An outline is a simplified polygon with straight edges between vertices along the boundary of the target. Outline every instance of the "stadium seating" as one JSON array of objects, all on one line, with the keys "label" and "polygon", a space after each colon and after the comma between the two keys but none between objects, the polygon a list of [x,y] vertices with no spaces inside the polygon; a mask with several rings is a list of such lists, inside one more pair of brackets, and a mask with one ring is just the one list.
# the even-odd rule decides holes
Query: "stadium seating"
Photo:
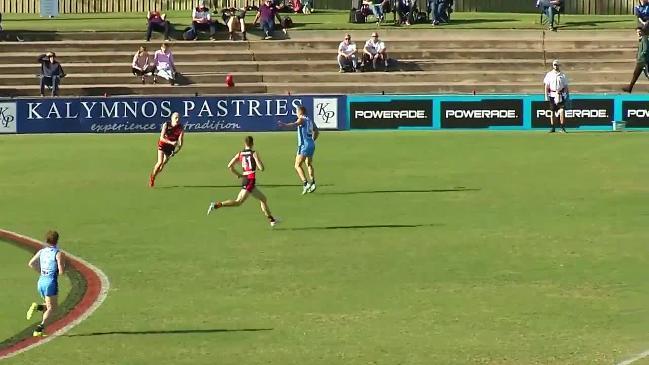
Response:
[{"label": "stadium seating", "polygon": [[[625,31],[610,31],[593,40],[592,33],[583,31],[548,33],[543,37],[541,31],[479,31],[437,30],[409,32],[398,29],[380,33],[388,46],[391,57],[399,60],[389,73],[338,74],[335,53],[343,32],[293,31],[289,40],[260,41],[251,36],[252,42],[208,41],[177,41],[172,43],[178,69],[182,76],[178,86],[141,84],[130,72],[130,62],[136,49],[143,44],[142,33],[114,32],[25,34],[26,42],[0,42],[0,96],[37,96],[38,92],[36,55],[49,50],[55,51],[68,76],[62,84],[61,96],[162,94],[305,93],[450,93],[537,93],[541,91],[542,78],[554,58],[560,58],[570,78],[573,92],[617,92],[628,80],[634,64],[636,40]],[[369,30],[351,33],[360,49],[369,35]],[[228,73],[232,74],[237,85],[228,89],[223,80]],[[149,52],[154,52],[159,47],[160,39],[148,43]],[[646,87],[640,83],[639,91]]]}]

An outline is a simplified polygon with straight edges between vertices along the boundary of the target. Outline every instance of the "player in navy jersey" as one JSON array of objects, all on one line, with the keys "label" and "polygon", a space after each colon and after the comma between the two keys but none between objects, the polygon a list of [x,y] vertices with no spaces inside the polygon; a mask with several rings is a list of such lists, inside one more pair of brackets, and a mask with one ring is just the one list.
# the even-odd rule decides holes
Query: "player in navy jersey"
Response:
[{"label": "player in navy jersey", "polygon": [[[231,207],[237,207],[244,203],[250,195],[260,201],[262,211],[269,221],[273,228],[277,223],[276,219],[272,216],[267,203],[267,198],[256,186],[256,174],[257,168],[260,172],[264,170],[264,166],[257,152],[253,150],[254,141],[252,136],[246,136],[244,142],[244,149],[236,154],[230,161],[227,168],[235,175],[242,180],[242,184],[241,189],[236,200],[227,200],[220,202],[211,202],[208,208],[207,214],[209,215],[212,211],[220,208]],[[237,171],[235,167],[237,163],[241,163],[242,172]]]},{"label": "player in navy jersey", "polygon": [[158,151],[157,154],[157,161],[150,176],[149,186],[152,187],[155,185],[155,178],[164,168],[171,156],[177,154],[182,148],[184,136],[184,131],[183,127],[180,123],[180,114],[176,112],[171,115],[171,119],[169,122],[165,122],[162,126],[160,137],[157,146]]},{"label": "player in navy jersey", "polygon": [[46,236],[46,247],[38,251],[29,261],[28,266],[40,273],[39,279],[37,285],[38,292],[44,300],[43,304],[32,303],[27,312],[26,319],[31,319],[35,311],[39,311],[43,312],[42,322],[36,328],[33,333],[34,338],[43,336],[44,330],[48,320],[56,309],[58,304],[58,276],[64,274],[64,269],[63,254],[57,247],[59,236],[58,232],[54,231],[49,231]]},{"label": "player in navy jersey", "polygon": [[[307,115],[306,107],[300,105],[297,109],[297,120],[292,123],[287,123],[277,122],[282,127],[290,127],[297,126],[298,148],[294,167],[303,184],[303,189],[302,194],[311,193],[316,190],[315,174],[314,173],[313,160],[315,149],[315,141],[319,135],[319,131],[316,125]],[[305,162],[310,182],[306,177],[303,168]]]}]

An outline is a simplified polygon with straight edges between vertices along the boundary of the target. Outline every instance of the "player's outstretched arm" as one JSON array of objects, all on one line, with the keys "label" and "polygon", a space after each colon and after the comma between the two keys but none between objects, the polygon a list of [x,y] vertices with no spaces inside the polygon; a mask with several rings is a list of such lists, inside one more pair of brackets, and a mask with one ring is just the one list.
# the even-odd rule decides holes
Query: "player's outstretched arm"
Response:
[{"label": "player's outstretched arm", "polygon": [[280,121],[278,121],[278,125],[281,127],[286,127],[286,128],[290,127],[299,126],[303,124],[303,120],[302,117],[298,117],[298,118],[295,122],[289,123],[284,123]]},{"label": "player's outstretched arm", "polygon": [[257,152],[256,151],[253,153],[253,157],[255,160],[257,168],[261,171],[264,171],[265,168],[263,163]]},{"label": "player's outstretched arm", "polygon": [[235,175],[238,177],[236,178],[241,178],[242,176],[242,174],[238,172],[235,168],[235,165],[239,158],[239,154],[236,154],[231,160],[228,165],[228,169]]},{"label": "player's outstretched arm", "polygon": [[37,266],[39,266],[38,261],[40,257],[41,252],[39,250],[30,260],[28,263],[28,267],[29,267],[36,271],[36,272],[40,272],[40,268]]}]

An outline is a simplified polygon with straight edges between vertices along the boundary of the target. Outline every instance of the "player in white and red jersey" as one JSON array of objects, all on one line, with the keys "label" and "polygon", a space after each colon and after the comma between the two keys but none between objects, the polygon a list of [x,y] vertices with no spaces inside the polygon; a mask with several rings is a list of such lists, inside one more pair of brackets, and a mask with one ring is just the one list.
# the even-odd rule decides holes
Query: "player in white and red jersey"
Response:
[{"label": "player in white and red jersey", "polygon": [[[254,141],[252,136],[247,136],[244,141],[245,149],[236,154],[231,160],[228,165],[228,169],[238,178],[242,179],[242,186],[240,191],[236,200],[227,200],[220,202],[211,202],[208,208],[207,214],[209,215],[213,210],[226,207],[237,207],[244,203],[250,195],[260,201],[261,209],[269,221],[273,228],[277,223],[276,219],[272,216],[267,203],[267,198],[256,186],[256,174],[257,170],[264,171],[264,166],[257,152],[253,150]],[[241,173],[234,168],[237,163],[241,164],[242,169]]]}]

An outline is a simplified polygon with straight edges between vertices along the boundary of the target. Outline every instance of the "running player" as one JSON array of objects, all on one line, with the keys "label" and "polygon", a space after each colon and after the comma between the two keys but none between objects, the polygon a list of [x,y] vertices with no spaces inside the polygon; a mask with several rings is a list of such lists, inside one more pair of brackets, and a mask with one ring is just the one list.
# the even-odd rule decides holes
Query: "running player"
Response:
[{"label": "running player", "polygon": [[183,127],[180,123],[180,118],[179,113],[175,112],[171,115],[171,119],[169,122],[165,122],[162,126],[160,137],[158,144],[157,161],[150,176],[149,186],[154,187],[156,177],[164,168],[171,157],[180,152],[183,144],[184,131]]},{"label": "running player", "polygon": [[[260,172],[264,170],[264,166],[257,152],[253,150],[254,142],[252,135],[244,138],[244,149],[236,154],[231,160],[228,165],[228,169],[235,175],[242,180],[242,187],[236,200],[227,200],[220,202],[211,202],[208,208],[207,214],[209,215],[213,210],[226,207],[237,207],[244,203],[250,195],[260,201],[261,209],[264,214],[270,222],[271,227],[274,227],[277,223],[276,219],[272,216],[267,203],[267,198],[256,186],[256,172],[258,168]],[[243,171],[240,174],[235,168],[236,162],[240,163]]]},{"label": "running player", "polygon": [[[308,117],[306,107],[300,105],[297,109],[297,120],[292,123],[286,123],[278,122],[281,127],[290,127],[297,126],[298,148],[294,167],[303,184],[303,189],[302,194],[311,193],[316,190],[316,185],[314,173],[313,160],[315,149],[315,141],[319,135],[319,130],[313,121]],[[306,163],[310,183],[306,178],[303,168],[304,163]]]},{"label": "running player", "polygon": [[58,304],[58,276],[64,274],[64,269],[63,254],[57,247],[59,236],[58,232],[54,231],[49,231],[46,235],[46,247],[38,251],[29,261],[28,266],[40,273],[40,276],[37,285],[38,292],[44,300],[44,304],[32,303],[26,314],[27,321],[31,319],[35,311],[43,312],[42,322],[33,331],[33,337],[40,337],[44,336],[44,330],[48,320],[56,309]]}]

